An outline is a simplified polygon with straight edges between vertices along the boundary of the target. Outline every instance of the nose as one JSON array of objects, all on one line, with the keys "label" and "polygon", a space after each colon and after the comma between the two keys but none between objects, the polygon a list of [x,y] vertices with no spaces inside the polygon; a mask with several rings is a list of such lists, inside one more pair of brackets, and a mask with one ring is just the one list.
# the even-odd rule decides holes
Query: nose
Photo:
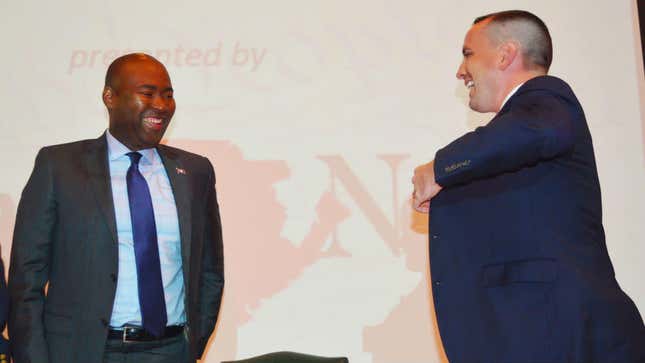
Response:
[{"label": "nose", "polygon": [[461,63],[459,66],[456,74],[456,78],[462,80],[464,79],[466,74],[464,61],[463,59]]},{"label": "nose", "polygon": [[169,107],[169,102],[172,102],[172,99],[167,98],[162,95],[156,95],[153,100],[152,106],[154,109],[161,110],[167,110]]}]

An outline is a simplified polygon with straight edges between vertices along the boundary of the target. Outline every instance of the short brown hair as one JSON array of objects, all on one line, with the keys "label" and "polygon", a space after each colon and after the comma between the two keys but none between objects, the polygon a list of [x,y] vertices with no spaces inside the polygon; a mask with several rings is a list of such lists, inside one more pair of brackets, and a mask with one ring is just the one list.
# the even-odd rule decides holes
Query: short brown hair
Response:
[{"label": "short brown hair", "polygon": [[493,37],[503,40],[510,38],[517,40],[521,44],[522,55],[528,67],[538,67],[543,68],[546,72],[551,66],[553,53],[551,37],[547,27],[543,21],[535,15],[529,12],[521,10],[508,10],[489,14],[481,16],[475,19],[473,25],[485,21],[489,21],[487,27]]}]

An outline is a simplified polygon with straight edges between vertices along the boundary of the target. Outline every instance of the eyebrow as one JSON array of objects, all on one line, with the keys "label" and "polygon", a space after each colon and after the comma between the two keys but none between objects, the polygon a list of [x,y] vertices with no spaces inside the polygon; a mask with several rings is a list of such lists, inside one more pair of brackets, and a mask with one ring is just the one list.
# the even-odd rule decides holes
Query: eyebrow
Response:
[{"label": "eyebrow", "polygon": [[[145,84],[138,86],[138,88],[143,88],[151,90],[157,90],[157,87],[153,85]],[[162,92],[168,92],[166,91],[174,92],[174,91],[172,87],[168,87],[164,89],[163,88]]]}]

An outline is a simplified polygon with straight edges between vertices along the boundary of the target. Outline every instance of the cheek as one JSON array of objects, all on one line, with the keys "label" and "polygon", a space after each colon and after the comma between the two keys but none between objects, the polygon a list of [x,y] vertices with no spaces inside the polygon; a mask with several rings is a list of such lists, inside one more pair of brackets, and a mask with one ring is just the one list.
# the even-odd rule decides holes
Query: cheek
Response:
[{"label": "cheek", "polygon": [[147,101],[144,96],[136,94],[129,99],[128,106],[129,106],[131,110],[139,110],[145,108]]},{"label": "cheek", "polygon": [[135,98],[133,101],[133,109],[138,113],[144,110],[147,106],[146,102],[143,100],[139,98]]},{"label": "cheek", "polygon": [[464,69],[467,74],[471,77],[475,79],[478,77],[478,65],[476,61],[470,60],[464,63]]},{"label": "cheek", "polygon": [[480,62],[476,64],[476,71],[480,79],[481,78],[486,78],[487,76],[486,65]]}]

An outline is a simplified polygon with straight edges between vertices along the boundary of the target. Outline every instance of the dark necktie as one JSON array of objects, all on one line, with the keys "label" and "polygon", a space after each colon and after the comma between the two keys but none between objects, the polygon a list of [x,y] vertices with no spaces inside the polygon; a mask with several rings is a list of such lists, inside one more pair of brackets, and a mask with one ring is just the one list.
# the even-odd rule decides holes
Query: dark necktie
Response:
[{"label": "dark necktie", "polygon": [[161,273],[155,221],[152,202],[148,186],[138,167],[142,155],[137,152],[127,153],[131,161],[126,178],[133,234],[133,238],[137,273],[138,292],[143,328],[150,333],[158,337],[162,336],[166,326],[167,318]]}]

